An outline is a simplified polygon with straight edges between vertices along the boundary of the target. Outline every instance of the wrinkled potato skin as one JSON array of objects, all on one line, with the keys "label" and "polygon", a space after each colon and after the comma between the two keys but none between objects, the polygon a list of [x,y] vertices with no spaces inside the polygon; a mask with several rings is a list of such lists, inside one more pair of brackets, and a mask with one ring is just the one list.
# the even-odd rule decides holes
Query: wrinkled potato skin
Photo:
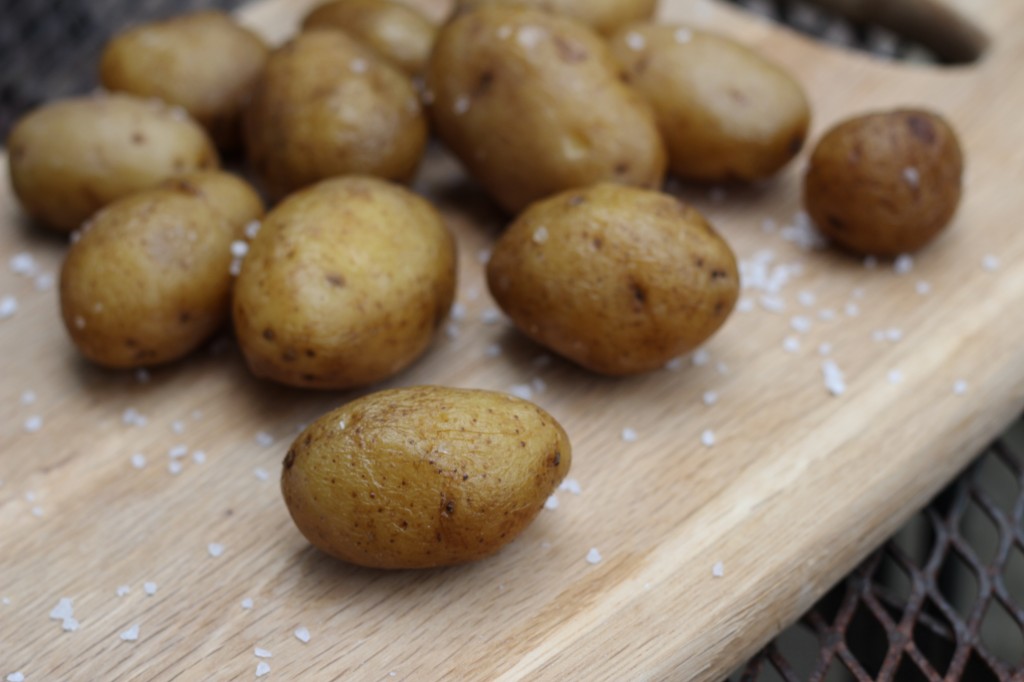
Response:
[{"label": "wrinkled potato skin", "polygon": [[175,189],[201,197],[207,201],[226,218],[231,226],[235,239],[241,239],[244,235],[244,230],[252,221],[261,219],[266,211],[262,199],[250,184],[238,176],[223,171],[200,171],[171,179],[160,186]]},{"label": "wrinkled potato skin", "polygon": [[428,70],[428,87],[435,99],[431,111],[438,134],[503,209],[515,213],[532,202],[564,190],[604,181],[650,188],[661,186],[666,163],[665,151],[650,108],[638,94],[623,84],[605,41],[584,26],[566,18],[519,7],[488,6],[460,15],[441,30]]},{"label": "wrinkled potato skin", "polygon": [[226,14],[216,11],[203,11],[138,26],[116,35],[105,47],[100,63],[100,80],[108,90],[125,92],[144,97],[154,97],[183,108],[207,130],[220,148],[232,151],[240,146],[240,116],[254,85],[267,60],[269,50],[259,36],[235,22]]},{"label": "wrinkled potato skin", "polygon": [[[365,174],[403,182],[411,179],[420,163],[427,139],[427,125],[419,100],[410,79],[352,38],[337,30],[314,30],[303,33],[272,54],[243,120],[248,157],[272,197],[279,197],[328,177],[350,174]],[[355,62],[365,65],[365,72],[357,73],[350,66]]]},{"label": "wrinkled potato skin", "polygon": [[[671,172],[682,179],[708,182],[751,181],[768,177],[780,170],[802,149],[810,122],[810,107],[802,87],[791,75],[741,44],[716,35],[671,25],[637,24],[619,31],[611,40],[612,51],[625,72],[627,81],[651,103],[667,147]],[[679,43],[675,37],[681,29],[689,39]]]},{"label": "wrinkled potato skin", "polygon": [[383,391],[361,398],[319,418],[298,437],[285,458],[281,483],[285,502],[297,527],[314,546],[344,561],[368,567],[392,569],[427,568],[468,562],[490,556],[521,533],[532,521],[569,470],[572,452],[567,434],[552,416],[533,404],[508,395],[486,391],[424,386]]},{"label": "wrinkled potato skin", "polygon": [[609,34],[628,23],[650,19],[654,14],[658,0],[459,0],[458,7],[465,9],[489,4],[506,5],[520,5],[532,7],[537,9],[567,16],[588,25],[600,33]]},{"label": "wrinkled potato skin", "polygon": [[71,232],[106,204],[139,190],[151,188],[167,178],[194,170],[219,167],[218,155],[210,139],[199,125],[164,104],[124,95],[112,94],[68,99],[46,105],[28,114],[17,123],[7,141],[12,186],[25,211],[46,225],[60,232]]},{"label": "wrinkled potato skin", "polygon": [[[607,375],[629,375],[661,368],[671,359],[700,345],[726,321],[738,297],[739,279],[735,258],[730,248],[697,211],[669,195],[607,184],[586,189],[569,191],[533,205],[510,226],[497,243],[487,267],[487,284],[496,301],[521,331],[534,340],[590,370]],[[542,226],[547,237],[536,235]]]},{"label": "wrinkled potato skin", "polygon": [[70,248],[61,273],[60,292],[62,319],[76,346],[91,361],[110,368],[134,368],[170,362],[190,353],[225,323],[229,310],[232,229],[224,217],[205,201],[186,191],[161,188],[140,192],[112,203],[98,213]]},{"label": "wrinkled potato skin", "polygon": [[[917,250],[935,238],[956,213],[962,189],[963,156],[955,131],[937,114],[919,110],[898,110],[862,116],[845,121],[828,131],[813,151],[804,180],[804,201],[808,212],[820,230],[835,242],[856,253],[892,256]],[[904,177],[908,168],[914,168],[920,177],[916,183]]]},{"label": "wrinkled potato skin", "polygon": [[424,70],[436,37],[437,27],[412,7],[388,0],[336,0],[315,8],[303,22],[303,29],[324,28],[342,30],[361,41],[411,76],[420,75]]},{"label": "wrinkled potato skin", "polygon": [[298,387],[341,389],[367,385],[391,377],[425,352],[439,323],[446,317],[454,296],[456,278],[454,241],[435,209],[423,199],[401,187],[373,178],[352,176],[327,180],[291,196],[268,214],[245,259],[236,283],[233,308],[236,335],[253,374]]}]

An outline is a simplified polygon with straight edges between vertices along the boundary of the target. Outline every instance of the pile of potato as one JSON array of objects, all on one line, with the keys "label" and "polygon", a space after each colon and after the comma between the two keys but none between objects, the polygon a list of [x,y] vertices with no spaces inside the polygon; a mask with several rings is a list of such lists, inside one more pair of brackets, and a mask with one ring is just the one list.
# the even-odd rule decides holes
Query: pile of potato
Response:
[{"label": "pile of potato", "polygon": [[[696,209],[661,191],[667,172],[686,182],[753,182],[776,174],[801,151],[808,133],[811,109],[801,85],[785,70],[732,40],[685,26],[651,23],[656,0],[461,0],[441,27],[393,0],[334,0],[311,11],[297,36],[275,50],[223,13],[202,12],[133,28],[109,41],[99,66],[104,93],[48,104],[18,122],[8,141],[11,180],[24,209],[44,226],[73,235],[60,283],[62,318],[75,345],[96,364],[124,369],[172,362],[195,350],[230,319],[252,373],[290,386],[348,390],[389,379],[425,354],[456,293],[456,245],[437,210],[402,184],[414,179],[433,133],[499,207],[514,216],[485,269],[491,294],[523,334],[591,371],[616,376],[651,371],[704,342],[725,323],[738,297],[737,261],[728,244]],[[549,414],[492,394],[435,388],[423,393],[386,392],[326,417],[301,437],[286,459],[284,488],[294,520],[314,544],[351,561],[380,566],[434,565],[468,560],[493,552],[525,527],[569,468],[569,440]],[[848,122],[827,135],[813,155],[804,186],[811,217],[840,245],[859,252],[889,254],[920,247],[941,230],[956,209],[962,162],[954,132],[929,112],[901,111]],[[404,499],[443,489],[439,529],[398,534],[409,543],[385,550],[345,525],[364,513],[362,502],[324,511],[309,501],[340,460],[322,454],[343,451],[353,466],[365,466],[367,439],[345,429],[365,412],[367,431],[390,439],[398,419],[421,424],[414,447],[390,450],[387,468],[434,480],[426,491],[397,493],[383,523],[394,529]],[[486,450],[513,461],[504,486],[470,481],[470,453],[437,455],[428,401],[444,406],[456,424],[473,418],[491,425]],[[252,182],[219,170],[220,157],[242,153]],[[483,518],[516,510],[516,523],[487,525]],[[473,486],[477,509],[464,513],[465,486]],[[265,216],[262,195],[277,203]]]}]

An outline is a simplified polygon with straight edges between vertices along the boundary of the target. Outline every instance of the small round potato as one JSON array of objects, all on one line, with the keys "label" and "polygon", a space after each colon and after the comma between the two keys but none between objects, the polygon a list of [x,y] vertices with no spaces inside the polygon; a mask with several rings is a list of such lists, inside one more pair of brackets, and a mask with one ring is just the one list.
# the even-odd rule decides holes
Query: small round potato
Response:
[{"label": "small round potato", "polygon": [[211,336],[228,318],[231,281],[229,272],[233,232],[227,220],[209,202],[187,190],[157,187],[116,201],[97,213],[70,248],[61,273],[60,292],[62,319],[76,346],[89,360],[110,368],[131,368],[156,365],[182,358]]},{"label": "small round potato", "polygon": [[405,188],[375,178],[352,176],[327,180],[290,196],[268,214],[251,245],[235,285],[233,306],[236,335],[253,374],[290,385],[326,389],[344,389],[371,384],[392,376],[423,354],[452,304],[456,278],[454,241],[434,207]]},{"label": "small round potato", "polygon": [[663,367],[669,360],[700,345],[726,321],[738,296],[739,280],[735,258],[730,248],[695,209],[666,194],[606,184],[565,192],[529,207],[498,240],[487,268],[487,283],[494,298],[521,331],[534,340],[590,370],[607,375],[630,375]]},{"label": "small round potato", "polygon": [[334,0],[314,9],[303,22],[303,29],[324,28],[342,30],[360,40],[411,76],[420,75],[424,70],[436,37],[437,27],[419,12],[410,7],[391,0]]},{"label": "small round potato", "polygon": [[804,180],[804,201],[808,212],[820,230],[839,245],[856,253],[892,256],[917,250],[935,238],[949,222],[957,209],[961,193],[963,157],[956,133],[939,114],[918,110],[897,110],[855,117],[834,127],[821,139],[813,152]]},{"label": "small round potato", "polygon": [[260,37],[232,20],[227,14],[217,11],[201,11],[138,26],[118,34],[106,45],[100,61],[100,79],[105,88],[146,97],[155,97],[182,107],[209,131],[216,143],[223,149],[237,149],[241,143],[240,122],[241,112],[270,52]]},{"label": "small round potato", "polygon": [[802,87],[790,74],[739,43],[719,36],[679,26],[637,24],[619,31],[611,41],[612,49],[629,82],[651,103],[667,147],[671,172],[683,179],[708,182],[751,181],[767,177],[781,169],[802,149],[810,121],[810,108]]},{"label": "small round potato", "polygon": [[567,16],[579,21],[604,34],[609,34],[622,26],[635,21],[647,20],[652,17],[657,5],[657,0],[459,0],[458,6],[464,9],[489,4],[512,5],[523,5]]},{"label": "small round potato", "polygon": [[223,171],[199,171],[169,180],[160,186],[179,190],[199,196],[205,199],[229,221],[236,239],[242,238],[245,229],[249,224],[262,218],[265,210],[262,199],[250,184],[238,176]]},{"label": "small round potato", "polygon": [[433,93],[432,115],[439,135],[502,208],[515,213],[532,202],[564,190],[604,181],[650,188],[660,187],[666,164],[665,150],[649,105],[621,81],[607,45],[596,33],[572,20],[533,9],[495,5],[461,14],[441,30],[428,71],[428,91]]},{"label": "small round potato", "polygon": [[331,555],[357,565],[389,569],[428,568],[468,562],[491,555],[518,536],[531,523],[570,468],[571,448],[567,434],[553,417],[532,403],[504,394],[486,391],[424,386],[383,391],[363,397],[321,417],[298,436],[284,460],[281,484],[286,505],[298,529],[312,544]]},{"label": "small round potato", "polygon": [[46,105],[28,114],[17,123],[7,141],[12,186],[26,212],[57,231],[69,232],[77,228],[97,210],[116,199],[140,190],[150,188],[170,177],[197,169],[216,168],[219,164],[217,153],[206,132],[181,110],[154,100],[146,100],[123,94],[71,98]]},{"label": "small round potato", "polygon": [[350,174],[366,174],[397,181],[409,181],[419,165],[427,139],[427,124],[416,92],[409,78],[356,41],[340,31],[316,30],[305,32],[272,54],[245,116],[244,129],[249,159],[271,195],[278,197],[328,177]]}]

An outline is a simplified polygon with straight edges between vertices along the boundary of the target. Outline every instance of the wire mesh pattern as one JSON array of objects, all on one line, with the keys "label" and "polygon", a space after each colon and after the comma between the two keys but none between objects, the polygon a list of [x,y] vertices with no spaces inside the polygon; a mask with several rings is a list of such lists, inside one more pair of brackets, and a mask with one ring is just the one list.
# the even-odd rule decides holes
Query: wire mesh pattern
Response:
[{"label": "wire mesh pattern", "polygon": [[1024,680],[1024,436],[1024,420],[991,446],[966,472],[882,548],[875,553],[792,627],[731,678],[740,682],[854,680],[861,682],[891,680],[906,682],[951,680],[984,681]]}]

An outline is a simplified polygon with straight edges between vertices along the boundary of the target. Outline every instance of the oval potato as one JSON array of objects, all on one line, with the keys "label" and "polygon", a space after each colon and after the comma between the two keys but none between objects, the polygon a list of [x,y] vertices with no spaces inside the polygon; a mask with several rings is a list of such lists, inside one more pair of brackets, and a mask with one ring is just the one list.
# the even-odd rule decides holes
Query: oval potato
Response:
[{"label": "oval potato", "polygon": [[801,150],[810,124],[810,107],[801,85],[789,73],[743,45],[720,36],[680,26],[645,24],[635,24],[618,32],[611,40],[612,51],[626,74],[627,81],[651,103],[667,146],[670,170],[680,178],[705,182],[750,181],[766,178],[781,169]]},{"label": "oval potato", "polygon": [[166,363],[183,357],[209,338],[226,320],[229,313],[231,244],[234,232],[225,217],[206,201],[187,190],[160,188],[139,192],[110,204],[97,214],[71,246],[61,272],[60,299],[63,322],[76,346],[91,361],[110,368],[135,368]]},{"label": "oval potato", "polygon": [[567,18],[519,7],[485,6],[458,16],[441,30],[428,69],[428,89],[433,95],[432,115],[438,134],[501,207],[515,213],[530,203],[563,190],[605,181],[644,187],[660,187],[666,164],[665,151],[650,107],[621,81],[605,41],[591,30]]},{"label": "oval potato", "polygon": [[105,47],[100,60],[100,80],[105,88],[145,97],[155,97],[171,104],[180,106],[209,131],[220,148],[232,150],[240,147],[240,116],[254,85],[266,62],[269,50],[260,37],[236,22],[227,14],[217,11],[200,11],[133,27],[113,37]]},{"label": "oval potato", "polygon": [[555,419],[534,404],[508,395],[486,391],[425,386],[372,393],[323,416],[298,436],[284,460],[281,487],[289,511],[297,527],[312,544],[331,555],[356,565],[392,569],[438,567],[480,559],[492,554],[519,535],[537,515],[547,499],[570,469],[571,447],[567,435]]},{"label": "oval potato", "polygon": [[739,280],[735,258],[729,246],[695,209],[666,194],[606,184],[565,192],[529,207],[505,232],[494,247],[487,269],[488,286],[496,301],[523,333],[554,351],[592,371],[610,375],[629,375],[660,368],[673,358],[700,345],[726,321],[738,296]]},{"label": "oval potato", "polygon": [[253,374],[290,385],[326,389],[341,389],[367,385],[391,377],[425,352],[439,323],[446,317],[454,296],[456,275],[454,241],[437,212],[428,202],[404,188],[375,178],[351,176],[327,180],[290,196],[267,215],[244,260],[234,291],[234,322],[238,340]]},{"label": "oval potato", "polygon": [[459,0],[459,7],[465,9],[488,4],[509,5],[522,5],[567,16],[583,23],[604,34],[609,34],[622,26],[632,22],[650,19],[654,14],[658,0]]},{"label": "oval potato", "polygon": [[366,174],[397,181],[410,181],[420,162],[427,139],[427,127],[418,96],[409,78],[352,38],[339,31],[315,30],[303,33],[272,54],[243,119],[248,158],[270,194],[275,198],[328,177],[350,174]]},{"label": "oval potato", "polygon": [[336,0],[316,7],[303,21],[303,29],[325,28],[342,30],[360,40],[411,76],[420,75],[424,70],[436,37],[437,27],[427,18],[411,7],[389,0]]},{"label": "oval potato", "polygon": [[908,109],[859,116],[840,123],[825,134],[813,151],[804,180],[804,204],[817,227],[833,241],[855,253],[892,256],[917,250],[933,240],[946,226],[956,212],[962,189],[963,156],[955,131],[940,115],[928,111]]},{"label": "oval potato", "polygon": [[96,211],[114,200],[140,190],[150,188],[173,176],[199,169],[217,168],[219,164],[217,152],[205,131],[182,111],[155,100],[146,100],[123,94],[110,94],[57,101],[30,112],[15,125],[7,142],[11,181],[16,195],[27,213],[57,231],[68,232],[76,229]]}]

